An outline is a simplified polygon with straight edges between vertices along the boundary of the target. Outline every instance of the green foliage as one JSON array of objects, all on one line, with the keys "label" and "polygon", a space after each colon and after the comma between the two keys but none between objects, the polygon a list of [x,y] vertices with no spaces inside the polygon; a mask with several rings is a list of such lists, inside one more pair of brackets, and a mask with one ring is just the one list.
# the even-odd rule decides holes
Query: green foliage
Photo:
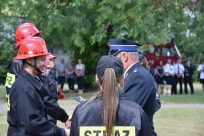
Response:
[{"label": "green foliage", "polygon": [[[13,30],[11,28],[8,23],[6,23],[3,21],[1,21],[0,28],[0,84],[4,84],[5,82],[7,70],[9,65],[12,61],[13,56],[17,53],[16,52],[14,49],[13,51],[14,47],[14,38],[12,34],[13,34]],[[5,21],[8,18],[4,18]],[[10,36],[12,37],[7,37]]]},{"label": "green foliage", "polygon": [[[204,19],[203,0],[196,0],[196,2],[184,0],[167,0],[163,1],[159,0],[139,0],[135,1],[131,0],[48,0],[44,1],[26,0],[27,1],[19,0],[3,0],[0,2],[1,16],[20,19],[16,22],[7,21],[15,28],[23,22],[32,22],[42,31],[47,44],[48,48],[54,48],[61,49],[65,51],[70,50],[76,50],[74,60],[81,57],[87,68],[87,75],[95,75],[95,67],[99,57],[104,54],[108,54],[108,38],[125,38],[141,42],[152,42],[156,44],[164,43],[168,41],[173,37],[174,37],[180,51],[184,58],[192,61],[193,65],[197,66],[200,60],[203,56],[202,44],[204,43],[203,34],[203,25]],[[190,32],[188,36],[186,32]]]}]

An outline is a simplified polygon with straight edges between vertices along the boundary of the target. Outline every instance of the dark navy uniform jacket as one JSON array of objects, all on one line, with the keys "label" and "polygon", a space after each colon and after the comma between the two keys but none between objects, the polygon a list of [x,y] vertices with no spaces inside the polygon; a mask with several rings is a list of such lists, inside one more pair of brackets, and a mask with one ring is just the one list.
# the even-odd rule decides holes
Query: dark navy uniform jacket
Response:
[{"label": "dark navy uniform jacket", "polygon": [[65,122],[67,121],[69,117],[65,111],[65,110],[60,107],[57,101],[58,101],[58,95],[56,81],[51,77],[53,76],[49,74],[48,76],[43,76],[43,81],[45,86],[46,84],[47,89],[42,91],[42,93],[46,106],[47,106],[48,114],[49,115],[55,119],[62,121],[60,122]]},{"label": "dark navy uniform jacket", "polygon": [[154,85],[154,80],[153,78],[148,72],[141,64],[142,63],[137,62],[130,68],[124,76],[125,76],[124,86],[123,87],[124,95],[127,100],[132,101],[140,105],[143,109],[147,115],[152,126],[153,126],[153,116],[155,112],[155,106],[156,94],[157,90],[155,84]]},{"label": "dark navy uniform jacket", "polygon": [[[22,60],[14,60],[11,65],[9,69],[9,74],[13,74],[15,79],[17,78],[20,73],[22,69]],[[11,126],[9,125],[8,131],[7,132],[7,136],[11,136],[15,131],[15,129]],[[7,100],[8,100],[9,91],[11,87],[10,86],[12,86],[12,83],[9,84],[11,85],[9,86],[6,86]]]},{"label": "dark navy uniform jacket", "polygon": [[53,75],[49,73],[47,76],[43,76],[43,81],[47,86],[48,87],[50,94],[51,92],[52,97],[56,99],[57,101],[58,99],[58,97],[57,84],[53,76],[51,76]]},{"label": "dark navy uniform jacket", "polygon": [[[136,132],[136,136],[151,136],[151,128],[147,117],[145,113],[139,105],[133,102],[128,101],[123,98],[125,97],[121,97],[119,101],[116,117],[115,126],[134,126]],[[83,102],[78,105],[75,110],[72,116],[72,124],[70,130],[70,136],[79,136],[79,130],[81,126],[104,126],[103,119],[103,108],[100,96],[94,100],[86,105],[86,106],[82,108],[82,106],[87,102]],[[93,133],[95,132],[89,132],[89,134]],[[131,135],[126,135],[129,136]],[[88,135],[88,131],[87,134]]]},{"label": "dark navy uniform jacket", "polygon": [[[17,78],[20,73],[22,69],[22,60],[17,60],[19,61],[13,61],[10,67],[9,72],[10,74],[14,74],[16,78]],[[7,95],[9,92],[10,87],[6,87]]]},{"label": "dark navy uniform jacket", "polygon": [[[194,70],[193,66],[190,65],[189,67],[187,66],[183,67],[185,68],[184,73],[184,79],[192,79],[192,76],[194,72]],[[189,74],[189,76],[186,76],[186,74]]]},{"label": "dark navy uniform jacket", "polygon": [[12,86],[9,92],[10,107],[9,110],[7,120],[10,125],[16,128],[17,128],[15,134],[20,133],[25,133],[26,135],[33,136],[41,135],[44,136],[66,136],[65,132],[66,131],[58,127],[51,122],[47,120],[46,106],[45,105],[43,99],[42,93],[41,91],[43,87],[43,84],[34,77],[24,70],[22,70],[20,75],[19,75],[17,79]]},{"label": "dark navy uniform jacket", "polygon": [[[53,77],[50,73],[48,76],[45,76],[43,82],[44,82],[44,86],[42,92],[43,97],[46,105],[47,106],[48,114],[53,117],[53,118],[62,121],[60,122],[65,122],[67,121],[69,117],[65,111],[65,110],[61,108],[57,102],[58,98],[57,86]],[[9,71],[9,73],[14,74],[16,77],[16,79],[21,72],[22,68],[22,60],[17,60],[19,61],[13,61]],[[10,88],[6,87],[7,93],[8,95],[9,93]]]}]

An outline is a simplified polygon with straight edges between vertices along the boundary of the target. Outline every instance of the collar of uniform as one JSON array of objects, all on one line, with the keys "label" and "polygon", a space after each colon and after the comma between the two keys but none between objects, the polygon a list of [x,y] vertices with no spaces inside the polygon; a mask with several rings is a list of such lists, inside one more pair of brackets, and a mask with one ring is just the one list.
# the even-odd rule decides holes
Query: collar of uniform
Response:
[{"label": "collar of uniform", "polygon": [[123,76],[127,76],[126,75],[130,69],[131,69],[134,64],[135,66],[135,64],[139,66],[140,65],[142,65],[140,63],[136,62],[134,63],[127,68],[124,73]]},{"label": "collar of uniform", "polygon": [[43,85],[39,82],[41,81],[39,81],[29,73],[25,70],[23,68],[21,74],[21,75],[25,77],[34,87],[35,85],[35,89],[36,88],[39,90],[41,90],[42,86]]},{"label": "collar of uniform", "polygon": [[167,62],[166,66],[171,67],[172,65],[168,63]]}]

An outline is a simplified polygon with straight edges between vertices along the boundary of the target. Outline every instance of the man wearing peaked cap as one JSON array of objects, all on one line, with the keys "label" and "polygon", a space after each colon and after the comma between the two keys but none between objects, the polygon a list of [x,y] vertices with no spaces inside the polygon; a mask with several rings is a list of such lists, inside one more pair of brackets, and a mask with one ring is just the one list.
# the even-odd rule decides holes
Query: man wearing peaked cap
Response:
[{"label": "man wearing peaked cap", "polygon": [[130,52],[135,51],[133,52],[138,52],[138,47],[136,46],[141,46],[141,44],[136,43],[132,41],[124,39],[109,39],[110,45],[110,50],[109,55],[114,55],[114,56],[118,53],[124,51],[126,52]]},{"label": "man wearing peaked cap", "polygon": [[110,50],[109,54],[119,58],[121,58],[122,61],[124,66],[124,71],[125,69],[124,75],[125,79],[123,89],[124,95],[127,100],[135,102],[141,106],[146,113],[148,117],[152,130],[152,135],[154,136],[158,135],[154,132],[153,120],[153,116],[155,112],[155,105],[156,95],[157,89],[154,83],[154,79],[153,78],[147,70],[143,67],[139,61],[138,48],[138,46],[141,46],[141,44],[136,43],[132,41],[125,39],[111,39],[109,40],[110,44]]}]

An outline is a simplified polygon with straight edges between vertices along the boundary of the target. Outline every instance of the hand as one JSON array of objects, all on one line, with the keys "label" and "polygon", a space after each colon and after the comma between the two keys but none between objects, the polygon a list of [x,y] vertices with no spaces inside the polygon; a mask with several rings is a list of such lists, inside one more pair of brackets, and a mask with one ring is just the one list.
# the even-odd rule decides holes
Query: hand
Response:
[{"label": "hand", "polygon": [[61,71],[61,70],[58,70],[59,74],[63,73]]},{"label": "hand", "polygon": [[177,74],[178,79],[181,75],[179,74]]},{"label": "hand", "polygon": [[65,126],[69,129],[71,126],[71,122],[72,116],[69,116],[69,119],[65,122]]},{"label": "hand", "polygon": [[70,136],[70,129],[65,129],[66,136]]}]

